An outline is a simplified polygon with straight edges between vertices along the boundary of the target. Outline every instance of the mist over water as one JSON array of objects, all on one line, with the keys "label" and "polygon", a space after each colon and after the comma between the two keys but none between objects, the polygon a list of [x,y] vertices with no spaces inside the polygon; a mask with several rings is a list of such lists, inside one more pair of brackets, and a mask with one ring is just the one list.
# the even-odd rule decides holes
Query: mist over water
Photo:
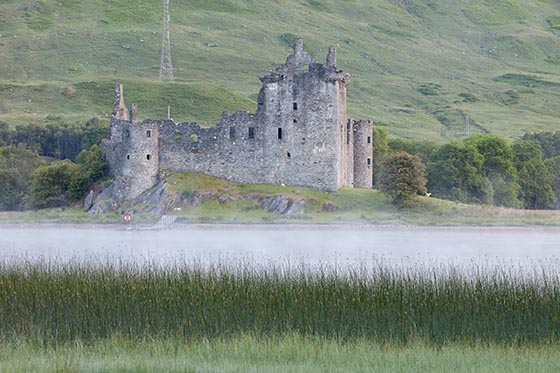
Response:
[{"label": "mist over water", "polygon": [[5,262],[45,262],[68,263],[158,265],[167,266],[194,262],[204,265],[240,263],[261,268],[277,266],[297,266],[342,268],[351,267],[367,268],[382,265],[394,267],[431,267],[444,265],[509,266],[518,266],[535,271],[558,268],[560,248],[560,228],[497,228],[411,227],[286,225],[194,225],[167,230],[126,230],[113,227],[99,228],[68,226],[52,226],[33,228],[12,226],[0,228],[0,261]]}]

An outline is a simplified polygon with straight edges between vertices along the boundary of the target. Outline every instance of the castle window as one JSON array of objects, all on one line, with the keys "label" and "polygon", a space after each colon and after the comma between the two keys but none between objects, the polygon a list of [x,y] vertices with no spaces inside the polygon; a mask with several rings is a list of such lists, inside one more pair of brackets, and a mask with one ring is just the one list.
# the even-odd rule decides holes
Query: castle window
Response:
[{"label": "castle window", "polygon": [[293,105],[293,110],[298,110],[298,106],[297,102],[294,102]]},{"label": "castle window", "polygon": [[287,152],[287,157],[290,158],[291,158],[291,156],[290,152]]},{"label": "castle window", "polygon": [[297,119],[293,119],[293,123],[297,123],[298,122]]},{"label": "castle window", "polygon": [[371,138],[369,135],[367,138],[367,143],[370,144],[371,144]]},{"label": "castle window", "polygon": [[229,127],[229,135],[230,139],[234,139],[235,137],[235,127]]},{"label": "castle window", "polygon": [[250,139],[254,139],[254,127],[249,127],[248,130],[248,138]]},{"label": "castle window", "polygon": [[151,155],[149,154],[148,153],[146,157],[148,161],[149,160],[151,159]]},{"label": "castle window", "polygon": [[371,158],[368,158],[367,161],[368,166],[371,166]]},{"label": "castle window", "polygon": [[149,138],[151,137],[152,133],[152,131],[151,130],[147,130],[146,133],[146,137]]},{"label": "castle window", "polygon": [[278,128],[278,139],[282,139],[282,128]]},{"label": "castle window", "polygon": [[130,154],[127,154],[126,159],[129,160],[130,160]]}]

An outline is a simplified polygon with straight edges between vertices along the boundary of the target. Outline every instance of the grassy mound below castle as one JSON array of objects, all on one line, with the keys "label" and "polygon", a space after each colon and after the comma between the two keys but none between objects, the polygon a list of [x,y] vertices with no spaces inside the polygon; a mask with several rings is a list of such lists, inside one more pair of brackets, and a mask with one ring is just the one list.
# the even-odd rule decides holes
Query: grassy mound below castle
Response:
[{"label": "grassy mound below castle", "polygon": [[72,207],[19,212],[0,212],[0,223],[83,223],[124,224],[123,217],[124,212],[133,212],[135,223],[148,225],[157,221],[161,213],[178,216],[177,223],[191,224],[195,223],[260,224],[275,223],[310,224],[354,224],[450,226],[470,225],[491,226],[526,226],[537,225],[560,226],[560,211],[546,210],[522,210],[483,205],[470,205],[442,200],[432,197],[418,196],[415,200],[400,208],[394,207],[385,195],[376,190],[355,189],[345,188],[335,194],[306,188],[263,185],[239,184],[201,174],[191,173],[172,173],[166,177],[165,192],[157,199],[146,198],[126,203],[118,209],[102,215],[89,215],[80,204]]}]

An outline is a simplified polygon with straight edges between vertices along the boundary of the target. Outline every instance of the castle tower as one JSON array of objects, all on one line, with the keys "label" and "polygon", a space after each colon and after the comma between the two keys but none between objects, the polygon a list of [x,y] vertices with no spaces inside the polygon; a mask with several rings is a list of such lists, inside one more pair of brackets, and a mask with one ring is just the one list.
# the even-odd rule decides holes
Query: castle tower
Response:
[{"label": "castle tower", "polygon": [[372,141],[373,127],[371,121],[359,120],[361,121],[354,121],[353,126],[354,140],[353,153],[354,167],[353,165],[354,179],[353,183],[355,188],[373,188],[373,154]]},{"label": "castle tower", "polygon": [[259,95],[257,113],[264,126],[262,137],[264,144],[264,151],[257,158],[265,160],[261,168],[271,168],[264,175],[266,181],[275,184],[310,186],[318,189],[337,191],[339,187],[352,185],[352,152],[348,150],[347,136],[352,136],[352,130],[347,130],[346,107],[346,87],[350,75],[336,68],[336,50],[331,46],[327,60],[331,65],[317,63],[314,57],[304,50],[302,38],[295,39],[292,55],[288,56],[285,64],[279,66],[268,75],[261,78],[263,85]]},{"label": "castle tower", "polygon": [[103,148],[105,157],[115,181],[113,196],[116,200],[134,199],[146,190],[151,188],[158,182],[159,168],[159,128],[157,122],[147,121],[141,124],[137,124],[137,105],[131,104],[131,117],[129,121],[129,113],[125,106],[122,85],[118,83],[115,90],[115,103],[110,125],[111,138],[103,141]]}]

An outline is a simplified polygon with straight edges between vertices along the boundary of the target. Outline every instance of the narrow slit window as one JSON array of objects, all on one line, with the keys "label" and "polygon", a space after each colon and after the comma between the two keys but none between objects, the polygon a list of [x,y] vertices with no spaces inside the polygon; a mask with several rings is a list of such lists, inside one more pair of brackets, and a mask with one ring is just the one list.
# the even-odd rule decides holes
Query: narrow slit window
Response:
[{"label": "narrow slit window", "polygon": [[278,128],[278,139],[282,139],[282,128]]},{"label": "narrow slit window", "polygon": [[371,144],[371,136],[368,136],[367,139],[367,143],[370,144]]},{"label": "narrow slit window", "polygon": [[235,137],[235,127],[230,127],[229,130],[229,135],[230,139],[234,139]]},{"label": "narrow slit window", "polygon": [[290,158],[291,158],[291,156],[290,152],[287,152],[287,157]]},{"label": "narrow slit window", "polygon": [[146,136],[147,138],[151,138],[152,132],[151,130],[147,130],[146,132]]},{"label": "narrow slit window", "polygon": [[148,153],[146,157],[148,161],[149,160],[151,159],[151,155],[149,154]]},{"label": "narrow slit window", "polygon": [[297,102],[293,102],[293,110],[298,110],[298,103]]},{"label": "narrow slit window", "polygon": [[368,158],[367,161],[368,166],[371,166],[371,158]]},{"label": "narrow slit window", "polygon": [[297,119],[293,119],[293,123],[297,123],[298,122]]},{"label": "narrow slit window", "polygon": [[130,154],[127,154],[126,159],[129,160],[130,160]]},{"label": "narrow slit window", "polygon": [[254,139],[255,132],[254,127],[249,127],[248,130],[248,138],[250,139]]}]

